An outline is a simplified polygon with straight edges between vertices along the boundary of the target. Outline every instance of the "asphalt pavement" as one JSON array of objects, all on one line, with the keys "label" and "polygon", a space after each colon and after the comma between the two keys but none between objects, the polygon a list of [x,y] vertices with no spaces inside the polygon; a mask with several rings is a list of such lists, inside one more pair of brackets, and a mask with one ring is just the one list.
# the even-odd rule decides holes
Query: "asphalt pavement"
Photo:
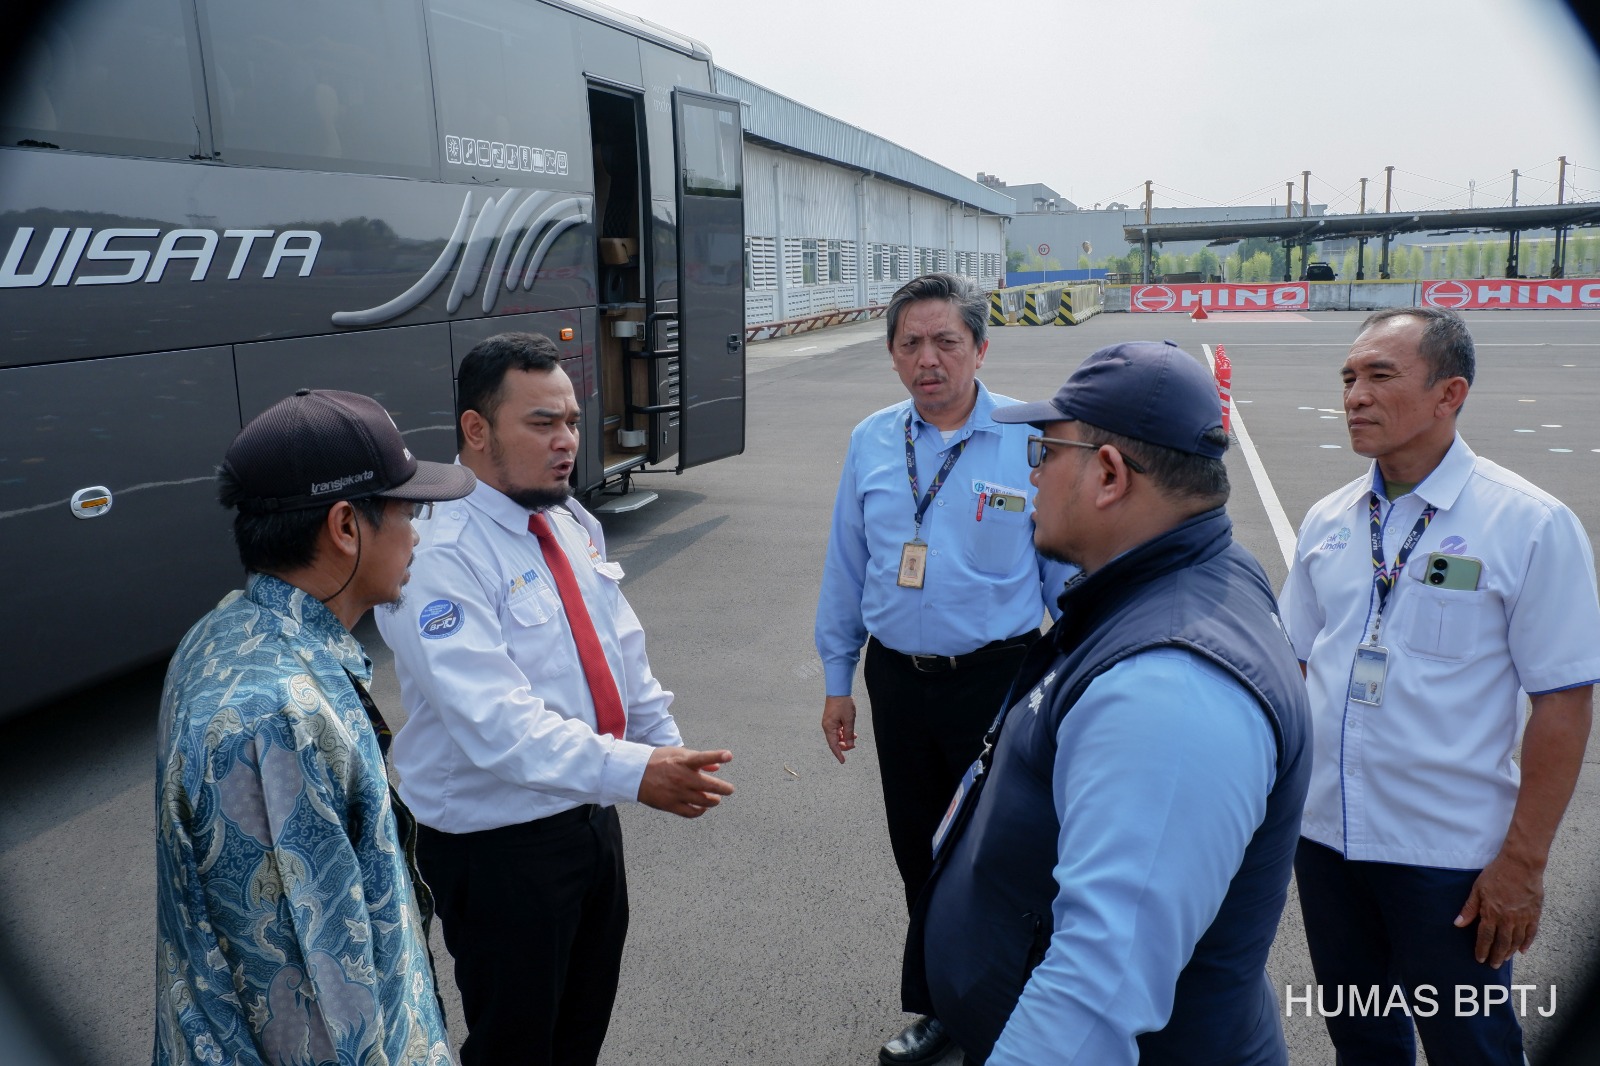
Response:
[{"label": "asphalt pavement", "polygon": [[[633,917],[618,999],[603,1064],[866,1064],[907,1019],[898,1009],[898,975],[905,910],[884,827],[871,724],[860,684],[861,741],[845,766],[836,765],[821,738],[822,679],[810,632],[836,481],[850,428],[870,411],[903,398],[876,321],[751,345],[745,454],[684,473],[641,477],[661,498],[640,511],[605,518],[610,555],[625,568],[624,590],[645,624],[653,669],[677,695],[673,709],[689,746],[731,748],[736,758],[723,772],[738,790],[722,807],[693,822],[635,806],[623,809]],[[0,725],[0,937],[11,956],[2,967],[23,996],[23,1010],[83,1061],[109,1066],[149,1062],[153,994],[153,740],[159,666]],[[1203,345],[1224,345],[1234,367],[1233,397],[1267,478],[1255,479],[1239,447],[1229,452],[1236,534],[1279,584],[1287,570],[1263,500],[1273,495],[1294,525],[1313,501],[1361,472],[1339,418],[1338,368],[1362,315],[1335,312],[1295,316],[1230,316],[1196,324],[1177,316],[1101,315],[1078,327],[996,328],[982,377],[992,391],[1023,399],[1045,398],[1092,349],[1123,339],[1170,337],[1199,356]],[[1470,445],[1568,502],[1593,536],[1600,525],[1600,313],[1469,313],[1479,345],[1479,374],[1460,426]],[[1558,995],[1555,1017],[1524,1019],[1536,1063],[1600,948],[1600,746],[1592,737],[1581,782],[1554,850],[1541,937],[1516,970],[1539,1005]],[[1295,903],[1291,899],[1268,970],[1279,991],[1313,982]],[[1285,1023],[1295,1066],[1333,1061],[1320,1021],[1298,1009]],[[377,662],[376,698],[387,709],[400,707],[387,652],[369,622],[360,633]],[[435,936],[453,1032],[462,1028],[447,959]]]}]

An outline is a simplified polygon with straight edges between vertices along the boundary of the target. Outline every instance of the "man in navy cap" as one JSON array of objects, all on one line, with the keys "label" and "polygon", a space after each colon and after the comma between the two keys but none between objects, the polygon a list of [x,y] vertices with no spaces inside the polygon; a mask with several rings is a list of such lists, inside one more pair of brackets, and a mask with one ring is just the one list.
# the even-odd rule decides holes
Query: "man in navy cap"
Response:
[{"label": "man in navy cap", "polygon": [[914,919],[913,945],[923,951],[929,1003],[972,1062],[998,1064],[1285,1064],[1288,1056],[1264,965],[1285,901],[1309,770],[1306,695],[1267,580],[1256,560],[1232,541],[1220,408],[1212,379],[1195,359],[1171,343],[1135,342],[1102,349],[1086,359],[1051,400],[996,409],[995,421],[1038,426],[1027,446],[1036,496],[1034,545],[1083,569],[1060,596],[1061,620],[1029,653],[985,751],[969,771],[935,839],[935,867]]}]

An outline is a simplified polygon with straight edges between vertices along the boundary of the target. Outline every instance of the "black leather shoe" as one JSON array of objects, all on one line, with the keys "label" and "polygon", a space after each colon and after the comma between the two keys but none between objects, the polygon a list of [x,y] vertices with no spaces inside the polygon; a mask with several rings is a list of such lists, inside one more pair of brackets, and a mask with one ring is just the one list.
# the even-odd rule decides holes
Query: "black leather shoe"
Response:
[{"label": "black leather shoe", "polygon": [[880,1051],[880,1062],[892,1066],[913,1066],[933,1063],[945,1054],[952,1042],[939,1019],[928,1016],[918,1019],[889,1041],[884,1044]]}]

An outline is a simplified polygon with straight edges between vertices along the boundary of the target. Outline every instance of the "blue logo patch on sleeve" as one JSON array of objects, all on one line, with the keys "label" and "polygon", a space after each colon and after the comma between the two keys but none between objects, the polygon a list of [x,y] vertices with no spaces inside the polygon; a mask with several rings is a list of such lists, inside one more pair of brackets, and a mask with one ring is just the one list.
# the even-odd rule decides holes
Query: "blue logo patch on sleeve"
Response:
[{"label": "blue logo patch on sleeve", "polygon": [[464,622],[464,617],[459,605],[447,599],[439,599],[429,603],[420,611],[419,622],[421,636],[428,639],[441,639],[451,636],[461,628]]}]

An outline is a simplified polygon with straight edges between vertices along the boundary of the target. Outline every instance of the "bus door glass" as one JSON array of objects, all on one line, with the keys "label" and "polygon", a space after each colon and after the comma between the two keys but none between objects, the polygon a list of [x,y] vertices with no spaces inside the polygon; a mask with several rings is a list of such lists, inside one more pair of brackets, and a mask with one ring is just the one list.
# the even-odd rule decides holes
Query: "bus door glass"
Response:
[{"label": "bus door glass", "polygon": [[674,90],[674,119],[677,177],[680,295],[678,325],[681,412],[679,470],[743,452],[745,416],[742,135],[738,100],[681,89]]}]

